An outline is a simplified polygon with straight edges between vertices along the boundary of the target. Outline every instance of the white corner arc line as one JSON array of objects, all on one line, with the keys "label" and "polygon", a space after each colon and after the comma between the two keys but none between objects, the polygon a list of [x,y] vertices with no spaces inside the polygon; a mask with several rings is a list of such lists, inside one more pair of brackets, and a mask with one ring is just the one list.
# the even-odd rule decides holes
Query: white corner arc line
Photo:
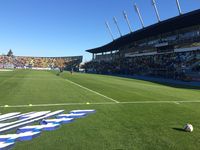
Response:
[{"label": "white corner arc line", "polygon": [[111,101],[116,102],[114,103],[118,103],[120,102],[114,99],[104,95],[95,91],[81,85],[67,79],[65,79],[66,81],[79,87],[83,89],[87,90],[100,96],[110,100]]}]

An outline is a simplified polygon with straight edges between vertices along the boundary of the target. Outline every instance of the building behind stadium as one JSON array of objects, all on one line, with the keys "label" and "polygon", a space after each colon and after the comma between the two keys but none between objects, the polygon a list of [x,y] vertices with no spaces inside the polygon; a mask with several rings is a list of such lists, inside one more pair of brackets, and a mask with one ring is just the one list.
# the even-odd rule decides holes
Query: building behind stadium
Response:
[{"label": "building behind stadium", "polygon": [[176,17],[163,21],[157,23],[139,30],[123,36],[119,38],[112,41],[112,42],[100,47],[88,50],[87,52],[91,53],[93,57],[92,61],[85,64],[85,68],[87,72],[90,72],[102,74],[117,74],[136,75],[151,76],[169,78],[184,80],[195,80],[200,81],[200,13],[200,9],[195,11],[180,15]]}]

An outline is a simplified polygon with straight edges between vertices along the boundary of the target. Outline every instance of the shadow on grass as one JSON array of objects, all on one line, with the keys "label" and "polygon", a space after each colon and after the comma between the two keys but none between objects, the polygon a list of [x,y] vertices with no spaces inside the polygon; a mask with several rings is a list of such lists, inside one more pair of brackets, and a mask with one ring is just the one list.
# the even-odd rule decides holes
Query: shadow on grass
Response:
[{"label": "shadow on grass", "polygon": [[139,76],[123,75],[113,75],[115,76],[125,78],[134,79],[138,80],[147,81],[153,83],[162,85],[171,87],[175,88],[188,89],[200,90],[200,82],[190,82],[178,80],[169,79],[156,77],[145,76],[141,76],[137,75]]},{"label": "shadow on grass", "polygon": [[182,132],[185,132],[185,130],[181,128],[171,128],[174,130]]},{"label": "shadow on grass", "polygon": [[[162,85],[167,86],[173,87],[174,88],[189,89],[200,90],[200,87],[198,86],[188,84],[187,86],[187,84],[183,85],[182,85],[178,83],[177,84],[175,83],[167,83],[156,81],[148,81],[150,82]],[[182,82],[184,82],[183,80]],[[186,81],[185,83],[187,83]]]},{"label": "shadow on grass", "polygon": [[[162,78],[146,76],[132,75],[128,75],[112,74],[96,74],[98,75],[107,76],[122,77],[120,78],[134,79],[144,81],[150,82],[155,84],[167,86],[175,88],[183,89],[187,89],[200,90],[200,82],[189,82],[177,80]],[[61,76],[63,78],[65,77],[61,75],[63,74],[61,74],[57,73],[57,76]],[[56,71],[51,72],[55,74],[56,74]],[[95,74],[93,73],[86,73],[89,74]]]}]

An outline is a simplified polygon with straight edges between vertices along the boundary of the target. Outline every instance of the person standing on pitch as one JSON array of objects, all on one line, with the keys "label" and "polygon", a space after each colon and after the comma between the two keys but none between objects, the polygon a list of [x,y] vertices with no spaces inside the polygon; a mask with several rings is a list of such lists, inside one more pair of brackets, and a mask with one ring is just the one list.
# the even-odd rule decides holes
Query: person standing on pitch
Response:
[{"label": "person standing on pitch", "polygon": [[73,73],[73,68],[71,68],[71,72],[70,70],[71,76]]}]

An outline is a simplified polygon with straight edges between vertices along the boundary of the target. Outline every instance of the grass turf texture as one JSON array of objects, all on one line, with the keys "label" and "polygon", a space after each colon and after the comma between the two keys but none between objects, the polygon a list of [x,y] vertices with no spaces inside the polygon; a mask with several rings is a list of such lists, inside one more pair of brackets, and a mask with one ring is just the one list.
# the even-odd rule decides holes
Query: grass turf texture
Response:
[{"label": "grass turf texture", "polygon": [[[4,113],[17,111],[24,112],[65,109],[67,111],[74,109],[96,109],[97,113],[76,121],[70,124],[64,125],[58,130],[50,132],[42,132],[40,137],[28,142],[18,142],[13,150],[61,150],[65,149],[74,150],[131,150],[136,149],[143,150],[150,149],[154,150],[173,149],[199,149],[200,145],[199,138],[200,140],[200,103],[182,103],[178,104],[172,103],[154,103],[144,104],[116,103],[106,98],[73,84],[68,81],[69,80],[121,102],[162,101],[200,101],[200,93],[199,89],[189,89],[185,88],[168,86],[144,81],[107,76],[83,74],[71,74],[67,72],[57,75],[56,72],[21,70],[10,72],[0,72],[0,105],[24,105],[64,103],[85,103],[85,105],[41,107],[13,108],[6,107],[0,109],[0,113]],[[179,130],[188,122],[194,124],[194,133],[189,133],[183,132]],[[106,103],[101,105],[94,105],[94,103]]]}]

